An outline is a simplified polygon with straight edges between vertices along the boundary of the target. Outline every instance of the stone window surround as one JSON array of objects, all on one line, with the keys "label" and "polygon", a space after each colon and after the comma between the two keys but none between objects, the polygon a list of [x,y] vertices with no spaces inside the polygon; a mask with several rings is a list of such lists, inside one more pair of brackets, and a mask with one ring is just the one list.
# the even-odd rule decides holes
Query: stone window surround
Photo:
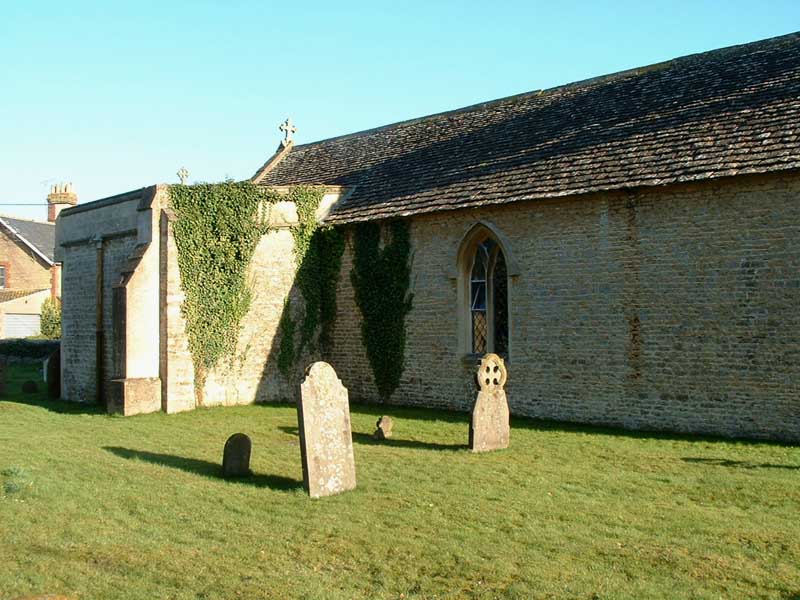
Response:
[{"label": "stone window surround", "polygon": [[0,276],[0,289],[9,289],[10,273],[10,262],[0,262],[0,269],[2,269],[2,276]]},{"label": "stone window surround", "polygon": [[[462,236],[458,244],[453,263],[455,268],[450,272],[449,278],[456,283],[457,292],[458,352],[464,362],[473,363],[480,356],[473,353],[472,342],[472,320],[470,306],[470,285],[471,273],[477,245],[489,237],[495,241],[505,257],[508,276],[508,349],[506,360],[508,363],[513,353],[513,288],[512,283],[520,274],[519,265],[513,253],[509,240],[497,226],[486,220],[477,220]],[[488,351],[493,352],[493,333],[490,326]]]}]

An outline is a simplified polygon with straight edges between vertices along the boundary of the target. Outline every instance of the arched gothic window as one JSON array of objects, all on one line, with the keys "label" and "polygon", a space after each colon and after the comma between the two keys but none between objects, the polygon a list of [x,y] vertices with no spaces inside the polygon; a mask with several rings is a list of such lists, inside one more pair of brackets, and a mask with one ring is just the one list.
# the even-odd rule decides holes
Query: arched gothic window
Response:
[{"label": "arched gothic window", "polygon": [[471,339],[471,349],[473,353],[480,354],[491,352],[507,356],[509,335],[508,304],[508,277],[506,260],[501,248],[493,238],[488,237],[476,245],[469,276],[469,296]]}]

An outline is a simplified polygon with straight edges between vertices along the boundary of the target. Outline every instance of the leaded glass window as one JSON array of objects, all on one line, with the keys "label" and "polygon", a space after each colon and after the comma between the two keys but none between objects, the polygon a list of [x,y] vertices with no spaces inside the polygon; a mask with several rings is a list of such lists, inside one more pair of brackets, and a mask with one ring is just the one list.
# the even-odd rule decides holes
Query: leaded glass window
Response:
[{"label": "leaded glass window", "polygon": [[493,295],[493,313],[494,329],[493,333],[494,349],[494,353],[507,355],[508,351],[508,282],[505,258],[499,247],[495,255],[494,267],[492,273]]},{"label": "leaded glass window", "polygon": [[476,247],[470,274],[470,320],[472,345],[472,352],[480,354],[492,352],[508,354],[508,289],[505,259],[500,248],[493,239],[488,238]]}]

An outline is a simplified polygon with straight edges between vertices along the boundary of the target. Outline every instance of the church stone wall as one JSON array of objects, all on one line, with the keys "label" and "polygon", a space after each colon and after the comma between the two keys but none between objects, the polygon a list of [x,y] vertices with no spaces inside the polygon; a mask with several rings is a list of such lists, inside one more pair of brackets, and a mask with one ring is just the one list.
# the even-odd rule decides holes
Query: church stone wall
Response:
[{"label": "church stone wall", "polygon": [[177,259],[177,249],[172,228],[171,212],[163,211],[160,220],[160,265],[159,292],[161,309],[159,354],[162,390],[162,408],[165,412],[172,413],[193,409],[196,405],[194,386],[194,371],[185,326],[185,320],[181,313],[181,305],[185,297],[181,285],[180,274]]},{"label": "church stone wall", "polygon": [[[162,186],[155,186],[63,210],[56,224],[56,260],[63,262],[62,329],[62,396],[67,400],[105,403],[111,411],[132,414],[160,406],[159,359],[158,239],[152,238],[166,189]],[[101,382],[98,390],[98,370]]]},{"label": "church stone wall", "polygon": [[255,251],[248,269],[249,286],[253,291],[250,309],[241,324],[235,357],[223,360],[208,376],[204,389],[204,405],[229,405],[259,402],[292,400],[298,391],[294,387],[300,382],[290,381],[279,372],[277,364],[279,336],[279,325],[285,306],[286,299],[290,297],[296,310],[302,298],[294,287],[295,272],[294,247],[293,237],[289,228],[282,228],[273,231],[262,237]]},{"label": "church stone wall", "polygon": [[128,200],[123,200],[94,208],[87,204],[62,213],[56,227],[56,260],[63,262],[62,279],[62,395],[65,399],[82,402],[97,402],[96,377],[97,286],[98,252],[102,252],[103,277],[102,302],[104,339],[103,352],[104,393],[108,399],[114,367],[113,362],[112,316],[113,287],[119,280],[121,271],[136,243],[138,195]]},{"label": "church stone wall", "polygon": [[[435,214],[412,219],[414,310],[409,314],[405,373],[391,402],[466,410],[474,400],[473,359],[459,351],[458,282],[452,275],[461,238],[479,221],[488,221],[503,233],[520,268],[509,284],[511,341],[507,390],[512,413],[540,418],[626,427],[800,441],[800,174],[732,178],[704,183]],[[374,401],[378,398],[360,338],[360,317],[350,285],[352,243],[348,244],[340,277],[334,354],[329,358],[354,400]]]},{"label": "church stone wall", "polygon": [[[202,391],[200,402],[206,406],[247,404],[257,402],[292,400],[297,392],[294,380],[289,380],[279,372],[277,365],[279,323],[285,307],[285,299],[290,297],[296,309],[302,300],[294,286],[295,265],[292,236],[289,227],[274,230],[262,237],[256,248],[248,270],[248,281],[253,293],[250,309],[241,324],[234,356],[223,358],[218,366],[209,373]],[[194,373],[185,322],[179,309],[185,296],[180,286],[180,275],[174,238],[170,225],[162,225],[162,259],[166,270],[162,277],[162,329],[166,342],[162,347],[162,381],[167,413],[196,408],[197,400],[194,389]]]},{"label": "church stone wall", "polygon": [[[103,394],[105,399],[111,398],[114,392],[112,380],[120,376],[115,367],[114,344],[114,335],[124,333],[115,331],[114,322],[113,289],[120,281],[123,269],[127,266],[129,259],[135,248],[137,239],[135,232],[127,235],[109,239],[103,242],[103,285],[102,298],[103,306],[102,313],[104,337],[103,348]],[[129,314],[128,321],[136,319],[136,314]],[[130,303],[136,308],[135,302]]]},{"label": "church stone wall", "polygon": [[94,283],[96,276],[96,251],[93,245],[87,243],[65,249],[63,253],[62,288],[65,292],[62,297],[62,340],[61,345],[62,367],[62,398],[80,402],[96,402],[95,388],[96,366],[95,341],[96,323],[94,310],[96,298],[94,285],[87,285],[87,279]]}]

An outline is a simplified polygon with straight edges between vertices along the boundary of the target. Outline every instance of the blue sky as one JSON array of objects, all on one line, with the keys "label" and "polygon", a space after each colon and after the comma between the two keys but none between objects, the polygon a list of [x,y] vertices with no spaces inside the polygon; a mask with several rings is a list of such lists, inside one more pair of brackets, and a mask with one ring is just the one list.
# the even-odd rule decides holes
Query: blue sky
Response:
[{"label": "blue sky", "polygon": [[[779,0],[694,2],[470,2],[252,2],[247,1],[141,2],[5,2],[0,27],[0,203],[43,203],[51,183],[72,180],[82,202],[160,182],[175,182],[178,167],[187,166],[191,182],[249,178],[276,149],[280,139],[279,123],[290,115],[298,127],[299,144],[522,92],[539,89],[711,49],[776,36],[800,29],[800,2]],[[0,213],[44,219],[45,207],[0,206]]]}]

